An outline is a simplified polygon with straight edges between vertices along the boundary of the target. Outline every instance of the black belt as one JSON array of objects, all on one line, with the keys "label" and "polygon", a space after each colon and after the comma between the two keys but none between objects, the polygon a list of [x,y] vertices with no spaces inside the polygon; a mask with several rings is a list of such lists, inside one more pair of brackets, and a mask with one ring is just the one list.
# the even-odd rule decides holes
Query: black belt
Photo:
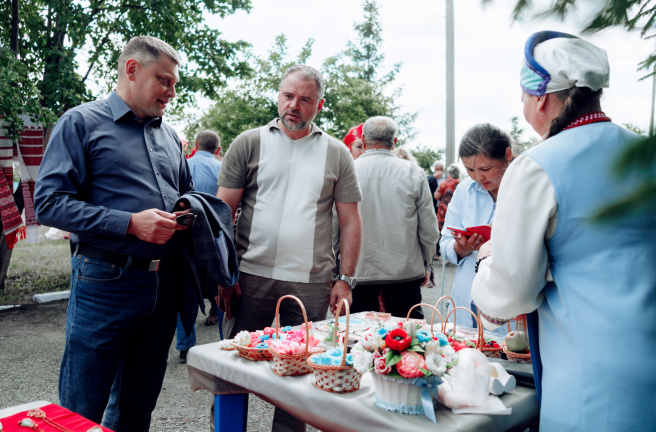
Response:
[{"label": "black belt", "polygon": [[[91,259],[101,261],[120,266],[126,266],[130,257],[129,255],[126,255],[89,245],[80,243],[81,244],[77,244],[77,253]],[[153,260],[139,258],[132,256],[131,259],[130,269],[135,269],[153,271],[159,271],[161,265],[172,261],[172,257],[164,257]],[[76,245],[71,242],[71,249],[74,254]]]}]

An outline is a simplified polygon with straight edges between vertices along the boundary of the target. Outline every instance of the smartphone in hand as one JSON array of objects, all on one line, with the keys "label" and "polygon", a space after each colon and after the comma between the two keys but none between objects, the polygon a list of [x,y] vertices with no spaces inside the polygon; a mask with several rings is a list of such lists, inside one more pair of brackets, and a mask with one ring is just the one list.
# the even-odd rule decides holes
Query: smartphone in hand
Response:
[{"label": "smartphone in hand", "polygon": [[176,221],[179,225],[184,226],[191,226],[195,223],[196,219],[196,214],[191,213],[187,213],[185,214],[181,214],[177,216],[176,217]]}]

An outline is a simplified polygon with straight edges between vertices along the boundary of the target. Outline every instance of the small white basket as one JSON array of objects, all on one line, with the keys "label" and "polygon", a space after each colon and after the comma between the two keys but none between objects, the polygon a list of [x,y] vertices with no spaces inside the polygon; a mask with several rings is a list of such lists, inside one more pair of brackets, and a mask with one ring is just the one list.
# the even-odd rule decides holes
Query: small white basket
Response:
[{"label": "small white basket", "polygon": [[[422,388],[412,384],[414,378],[398,378],[380,374],[372,373],[375,391],[375,405],[381,409],[402,414],[415,415],[425,415],[422,401],[421,392]],[[437,393],[436,387],[442,382],[441,378],[435,376],[424,378],[431,386],[435,386],[435,390],[431,392],[431,397],[433,404],[437,401],[435,397]]]}]

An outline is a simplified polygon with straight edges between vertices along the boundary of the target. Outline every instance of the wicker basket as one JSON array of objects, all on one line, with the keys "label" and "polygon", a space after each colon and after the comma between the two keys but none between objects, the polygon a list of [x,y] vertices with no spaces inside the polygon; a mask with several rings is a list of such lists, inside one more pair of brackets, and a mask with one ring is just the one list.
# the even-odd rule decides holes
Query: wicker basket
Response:
[{"label": "wicker basket", "polygon": [[233,341],[233,344],[237,350],[239,355],[240,356],[249,360],[254,361],[268,361],[272,360],[272,356],[268,349],[269,348],[252,348],[239,345]]},{"label": "wicker basket", "polygon": [[316,347],[309,351],[309,341],[311,334],[309,327],[306,311],[300,299],[291,295],[286,295],[279,298],[276,308],[275,319],[276,339],[279,340],[279,310],[282,300],[286,298],[290,298],[296,301],[302,310],[306,335],[305,353],[297,354],[282,354],[275,350],[273,344],[268,348],[273,357],[273,364],[272,368],[273,372],[280,376],[292,376],[305,375],[311,373],[312,369],[307,363],[308,357],[314,353],[322,352],[323,349]]},{"label": "wicker basket", "polygon": [[[344,393],[353,392],[359,390],[362,374],[356,370],[353,366],[346,365],[347,344],[344,344],[341,365],[318,365],[312,361],[312,355],[308,358],[307,363],[313,370],[315,378],[315,386],[326,391],[336,393]],[[349,327],[349,306],[346,300],[342,299],[337,307],[336,317],[340,316],[342,305],[344,305],[346,316],[345,341],[348,341]],[[337,343],[337,324],[333,332],[333,348]]]},{"label": "wicker basket", "polygon": [[[425,303],[420,303],[411,307],[408,312],[406,317],[406,321],[412,322],[416,324],[421,321],[410,318],[411,311],[420,306],[425,306],[433,309],[433,312],[431,316],[430,329],[432,335],[434,335],[433,324],[435,313],[437,313],[440,318],[440,329],[442,330],[444,326],[443,320],[442,316],[435,306]],[[425,324],[425,320],[423,320]]]},{"label": "wicker basket", "polygon": [[[423,407],[421,393],[422,388],[411,383],[416,379],[410,378],[398,378],[372,373],[375,391],[375,405],[381,409],[402,414],[415,415],[426,415]],[[432,386],[431,396],[432,402],[436,403],[437,387],[442,381],[440,377],[432,376],[424,379]]]},{"label": "wicker basket", "polygon": [[[510,351],[507,347],[505,341],[502,346],[503,351],[509,360],[511,360],[523,363],[531,363],[531,355],[529,349],[521,353]],[[516,331],[523,331],[527,333],[527,319],[525,314],[516,317]]]}]

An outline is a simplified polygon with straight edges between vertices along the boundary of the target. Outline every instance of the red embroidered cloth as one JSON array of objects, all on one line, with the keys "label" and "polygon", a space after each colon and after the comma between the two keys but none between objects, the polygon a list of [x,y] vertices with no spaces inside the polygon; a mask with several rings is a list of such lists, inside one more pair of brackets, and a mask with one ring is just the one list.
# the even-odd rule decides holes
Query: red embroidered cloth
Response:
[{"label": "red embroidered cloth", "polygon": [[[49,419],[61,426],[75,432],[85,432],[94,426],[99,426],[99,425],[81,416],[55,404],[51,404],[39,408],[44,411]],[[18,422],[27,417],[27,411],[22,412],[8,417],[0,419],[3,428],[2,432],[25,432],[34,431],[34,429],[18,426]],[[41,419],[30,417],[43,432],[61,432],[61,430],[51,426]],[[112,432],[110,429],[100,426],[104,432]]]}]

